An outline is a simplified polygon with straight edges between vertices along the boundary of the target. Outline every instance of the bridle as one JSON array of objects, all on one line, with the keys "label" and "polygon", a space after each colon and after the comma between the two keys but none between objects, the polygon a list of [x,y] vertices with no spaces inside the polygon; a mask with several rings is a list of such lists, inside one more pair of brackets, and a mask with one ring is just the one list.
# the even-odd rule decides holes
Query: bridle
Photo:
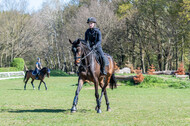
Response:
[{"label": "bridle", "polygon": [[77,64],[80,64],[80,66],[84,66],[82,67],[87,68],[92,65],[91,64],[91,63],[87,66],[82,63],[82,61],[92,54],[94,52],[93,48],[88,54],[81,58],[81,56],[76,57],[75,55],[75,61],[78,59],[80,59],[80,62]]}]

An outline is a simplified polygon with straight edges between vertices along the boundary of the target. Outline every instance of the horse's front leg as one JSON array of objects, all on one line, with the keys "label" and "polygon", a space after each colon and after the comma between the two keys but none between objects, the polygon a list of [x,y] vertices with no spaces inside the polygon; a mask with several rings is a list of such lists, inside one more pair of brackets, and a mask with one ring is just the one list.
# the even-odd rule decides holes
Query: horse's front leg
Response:
[{"label": "horse's front leg", "polygon": [[95,109],[97,110],[97,113],[101,113],[101,108],[100,110],[101,104],[101,100],[99,100],[98,86],[99,84],[97,79],[96,78],[94,82],[95,90],[95,94],[97,105]]},{"label": "horse's front leg", "polygon": [[33,83],[34,79],[32,79],[31,84],[32,84],[34,91],[35,89],[34,84]]},{"label": "horse's front leg", "polygon": [[77,109],[76,106],[78,102],[78,97],[79,93],[82,88],[84,82],[82,78],[81,80],[80,76],[78,80],[78,85],[75,95],[73,102],[73,105],[71,109],[71,112],[76,112]]},{"label": "horse's front leg", "polygon": [[40,88],[42,81],[40,81],[40,83],[38,87],[38,90],[40,90]]},{"label": "horse's front leg", "polygon": [[46,91],[47,89],[47,87],[45,82],[43,81],[42,81],[44,84]]}]

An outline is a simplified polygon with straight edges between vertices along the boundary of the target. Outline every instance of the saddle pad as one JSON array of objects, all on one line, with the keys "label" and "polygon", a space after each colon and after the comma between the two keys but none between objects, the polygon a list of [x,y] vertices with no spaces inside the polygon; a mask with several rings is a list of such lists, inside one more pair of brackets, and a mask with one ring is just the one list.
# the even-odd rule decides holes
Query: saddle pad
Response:
[{"label": "saddle pad", "polygon": [[37,72],[38,71],[34,71],[33,70],[32,75],[36,76]]}]

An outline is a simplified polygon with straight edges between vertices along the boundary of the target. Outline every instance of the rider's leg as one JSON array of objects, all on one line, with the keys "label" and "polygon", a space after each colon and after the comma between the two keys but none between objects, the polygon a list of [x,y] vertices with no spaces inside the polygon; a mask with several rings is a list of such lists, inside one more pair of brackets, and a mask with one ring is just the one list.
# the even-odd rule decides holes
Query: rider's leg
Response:
[{"label": "rider's leg", "polygon": [[37,75],[36,73],[36,79],[38,79],[39,70],[37,68],[36,71]]},{"label": "rider's leg", "polygon": [[105,75],[107,74],[105,70],[105,64],[106,66],[105,62],[106,64],[106,60],[101,46],[98,46],[97,51],[101,56],[102,60],[101,69],[102,67],[102,74]]}]

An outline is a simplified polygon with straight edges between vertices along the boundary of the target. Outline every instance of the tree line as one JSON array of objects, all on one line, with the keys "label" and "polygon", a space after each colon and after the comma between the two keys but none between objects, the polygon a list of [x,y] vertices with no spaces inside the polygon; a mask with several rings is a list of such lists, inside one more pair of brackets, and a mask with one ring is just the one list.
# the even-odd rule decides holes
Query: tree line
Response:
[{"label": "tree line", "polygon": [[58,69],[66,72],[70,71],[74,71],[73,56],[68,39],[75,40],[79,38],[84,39],[84,34],[88,26],[86,22],[88,17],[95,17],[97,20],[97,27],[102,31],[102,45],[104,51],[112,56],[119,67],[123,67],[127,64],[132,64],[134,68],[140,67],[145,73],[151,64],[155,64],[156,70],[176,70],[180,62],[184,63],[186,70],[190,69],[190,1],[188,0],[117,0],[72,0],[68,3],[63,2],[63,0],[48,0],[44,1],[42,8],[37,11],[28,11],[26,0],[3,0],[0,4],[0,67],[9,67],[14,58],[19,57],[24,58],[26,64],[30,69],[34,69],[34,65],[37,57],[42,58],[43,66],[47,66],[51,69]]}]

